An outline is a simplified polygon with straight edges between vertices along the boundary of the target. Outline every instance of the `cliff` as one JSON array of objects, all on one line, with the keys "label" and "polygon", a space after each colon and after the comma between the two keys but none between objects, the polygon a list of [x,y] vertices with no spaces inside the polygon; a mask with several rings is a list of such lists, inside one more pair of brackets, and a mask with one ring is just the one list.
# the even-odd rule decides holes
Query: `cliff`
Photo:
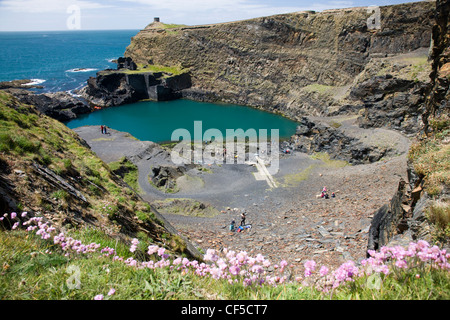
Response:
[{"label": "cliff", "polygon": [[410,240],[423,239],[448,247],[450,243],[450,151],[449,138],[450,122],[449,115],[450,107],[449,103],[450,99],[450,0],[437,0],[436,5],[436,17],[432,34],[431,63],[430,82],[424,90],[422,112],[423,131],[416,132],[415,141],[410,150],[407,169],[409,184],[401,180],[398,190],[390,203],[383,206],[375,214],[369,234],[368,249],[376,249],[385,245],[408,244]]},{"label": "cliff", "polygon": [[182,91],[184,97],[198,100],[221,101],[258,107],[284,114],[294,119],[300,116],[326,114],[336,106],[341,106],[348,89],[355,85],[355,80],[373,60],[411,52],[417,49],[429,47],[434,19],[435,2],[419,2],[380,7],[381,29],[370,29],[367,20],[373,13],[369,13],[366,7],[316,12],[299,12],[221,24],[199,26],[168,28],[161,27],[161,23],[141,30],[132,40],[124,55],[137,63],[170,66],[180,66],[190,70],[193,87]]}]

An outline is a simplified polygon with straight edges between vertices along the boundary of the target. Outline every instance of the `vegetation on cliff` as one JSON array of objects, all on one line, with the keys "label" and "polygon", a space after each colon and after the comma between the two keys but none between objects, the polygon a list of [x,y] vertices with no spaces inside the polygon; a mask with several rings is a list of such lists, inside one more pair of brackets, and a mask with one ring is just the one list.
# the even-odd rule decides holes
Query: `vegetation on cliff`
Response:
[{"label": "vegetation on cliff", "polygon": [[[147,243],[166,244],[168,249],[179,250],[181,255],[186,248],[181,239],[168,231],[155,210],[132,190],[101,160],[89,148],[76,134],[61,123],[38,112],[34,107],[20,103],[17,99],[6,93],[0,91],[0,150],[1,182],[0,187],[2,212],[26,210],[31,215],[41,216],[53,224],[55,228],[68,230],[93,229],[103,233],[113,241],[129,242],[132,237],[139,237]],[[11,225],[3,224],[3,228],[10,229]],[[126,180],[133,185],[133,178]],[[130,173],[133,168],[127,168]]]},{"label": "vegetation on cliff", "polygon": [[433,29],[432,68],[430,76],[431,81],[424,105],[423,118],[424,130],[410,150],[409,158],[418,176],[417,182],[415,180],[416,193],[425,193],[432,198],[432,202],[427,211],[427,217],[433,227],[433,235],[435,240],[445,244],[450,243],[450,201],[449,197],[450,183],[450,119],[449,115],[450,107],[450,17],[450,1],[437,1],[436,23]]}]

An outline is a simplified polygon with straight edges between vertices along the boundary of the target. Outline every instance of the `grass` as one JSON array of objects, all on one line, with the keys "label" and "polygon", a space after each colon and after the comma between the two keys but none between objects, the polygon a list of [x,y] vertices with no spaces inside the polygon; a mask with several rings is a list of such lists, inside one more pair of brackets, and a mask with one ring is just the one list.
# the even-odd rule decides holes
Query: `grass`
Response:
[{"label": "grass", "polygon": [[443,243],[449,243],[450,239],[450,206],[448,200],[444,195],[442,202],[440,199],[442,194],[446,192],[450,186],[450,145],[449,141],[450,127],[450,116],[443,114],[437,117],[431,117],[429,121],[432,132],[428,137],[416,142],[412,145],[408,154],[409,159],[413,165],[414,169],[423,182],[423,188],[433,199],[432,205],[427,208],[427,218],[433,227],[432,234],[436,241]]},{"label": "grass", "polygon": [[418,175],[423,177],[425,181],[424,188],[431,196],[437,196],[444,190],[444,186],[449,186],[450,176],[450,145],[448,141],[448,137],[450,132],[450,120],[448,116],[443,115],[439,120],[435,119],[430,122],[435,132],[432,136],[427,138],[412,145],[408,156],[414,166],[414,168]]},{"label": "grass", "polygon": [[119,71],[129,74],[135,74],[148,72],[155,73],[163,73],[165,77],[166,76],[171,75],[173,76],[180,75],[189,71],[188,69],[185,69],[180,66],[168,66],[149,64],[138,64],[138,68],[135,70],[126,70],[124,69]]},{"label": "grass", "polygon": [[297,186],[297,184],[308,179],[313,170],[319,166],[316,164],[312,164],[314,165],[311,165],[305,169],[299,172],[289,174],[285,175],[279,183],[286,187],[293,187]]},{"label": "grass", "polygon": [[139,185],[138,180],[138,169],[136,165],[135,165],[124,157],[118,161],[112,162],[108,164],[112,171],[117,174],[134,190],[139,193],[143,192],[142,191]]},{"label": "grass", "polygon": [[[242,283],[230,283],[225,279],[215,279],[211,277],[199,276],[192,272],[167,267],[153,269],[132,267],[120,260],[116,260],[99,253],[91,253],[66,256],[64,251],[50,240],[43,240],[35,234],[18,229],[11,231],[0,231],[0,300],[91,300],[101,293],[105,300],[186,300],[220,299],[233,300],[401,300],[448,300],[450,296],[450,273],[446,270],[432,268],[428,265],[420,263],[408,269],[392,268],[390,274],[376,273],[369,276],[354,277],[355,279],[330,291],[322,291],[316,286],[319,282],[313,281],[309,284],[295,281],[283,283],[276,286],[266,285],[246,286]],[[68,234],[85,243],[94,241],[102,247],[116,248],[116,254],[124,259],[132,258],[136,253],[131,253],[128,247],[96,230],[85,228]]]},{"label": "grass", "polygon": [[335,160],[331,159],[329,154],[325,152],[317,152],[310,156],[313,159],[319,160],[325,163],[323,165],[329,168],[339,168],[344,167],[349,165],[349,163],[345,161],[341,160]]},{"label": "grass", "polygon": [[198,201],[186,198],[169,198],[162,200],[155,200],[153,203],[158,210],[163,213],[179,214],[179,215],[199,217],[212,217],[217,215],[220,213],[217,209],[212,206],[204,204]]},{"label": "grass", "polygon": [[450,239],[450,203],[442,201],[434,201],[432,205],[427,208],[426,215],[427,219],[435,226],[433,232],[432,232],[436,242],[444,243]]},{"label": "grass", "polygon": [[184,27],[187,25],[181,24],[167,24],[163,23],[162,26],[164,29],[168,29],[179,28]]},{"label": "grass", "polygon": [[308,93],[315,92],[322,94],[328,94],[336,90],[336,87],[333,86],[323,85],[315,83],[316,84],[311,84],[306,86],[302,88],[302,90],[308,92]]}]

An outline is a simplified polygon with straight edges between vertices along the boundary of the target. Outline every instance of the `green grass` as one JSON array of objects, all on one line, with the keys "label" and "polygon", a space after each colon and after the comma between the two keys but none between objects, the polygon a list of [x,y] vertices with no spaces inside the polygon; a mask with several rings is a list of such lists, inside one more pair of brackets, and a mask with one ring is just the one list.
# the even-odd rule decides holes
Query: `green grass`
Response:
[{"label": "green grass", "polygon": [[173,75],[174,76],[182,74],[187,72],[190,70],[180,67],[182,66],[166,66],[162,65],[146,64],[138,64],[138,68],[135,70],[129,70],[123,69],[119,71],[124,73],[131,74],[136,74],[149,72],[154,73],[163,73],[163,76]]},{"label": "green grass", "polygon": [[445,186],[449,187],[450,175],[450,144],[445,142],[449,135],[450,131],[450,121],[448,116],[443,116],[439,119],[435,119],[430,122],[434,130],[434,134],[427,138],[412,145],[409,152],[408,157],[412,161],[414,168],[418,175],[424,177],[425,182],[424,187],[428,194],[435,196],[439,195],[444,190]]},{"label": "green grass", "polygon": [[112,171],[117,174],[134,190],[139,193],[143,192],[142,191],[139,185],[138,180],[138,169],[136,165],[129,161],[124,157],[117,162],[112,162],[108,164]]},{"label": "green grass", "polygon": [[[358,300],[448,300],[450,296],[450,272],[431,268],[423,264],[409,269],[395,269],[387,275],[377,273],[371,276],[356,277],[354,282],[350,282],[335,289],[323,292],[313,285],[302,284],[298,282],[289,282],[275,286],[266,285],[245,287],[242,283],[230,283],[225,279],[218,280],[210,277],[200,277],[191,272],[182,272],[167,268],[151,270],[147,268],[139,269],[114,260],[99,253],[65,256],[63,251],[49,240],[42,240],[37,236],[22,230],[0,231],[0,280],[0,300],[91,300],[97,295],[102,294],[104,299],[115,300],[217,299],[238,300]],[[96,230],[85,228],[68,234],[84,243],[93,242],[116,249],[117,254],[125,259],[133,256],[126,246]],[[108,295],[111,289],[115,290],[114,295]]]},{"label": "green grass", "polygon": [[308,93],[315,92],[322,94],[328,94],[336,90],[336,87],[332,86],[317,84],[310,84],[312,85],[308,85],[302,88],[302,90],[308,92]]},{"label": "green grass", "polygon": [[330,159],[330,155],[328,153],[324,152],[317,152],[312,155],[311,156],[312,159],[321,160],[323,163],[324,161],[324,166],[331,168],[339,168],[344,167],[349,165],[350,164],[346,161],[340,160],[334,160]]}]

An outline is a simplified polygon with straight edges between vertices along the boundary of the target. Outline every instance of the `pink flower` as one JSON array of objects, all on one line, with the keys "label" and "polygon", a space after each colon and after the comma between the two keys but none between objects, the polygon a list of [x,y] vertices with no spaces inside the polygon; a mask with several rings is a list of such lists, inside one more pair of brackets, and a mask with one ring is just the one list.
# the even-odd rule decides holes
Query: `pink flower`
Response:
[{"label": "pink flower", "polygon": [[11,219],[15,219],[17,215],[16,212],[12,212],[11,215]]},{"label": "pink flower", "polygon": [[326,266],[322,266],[319,271],[319,273],[322,277],[328,274],[329,270]]},{"label": "pink flower", "polygon": [[105,297],[101,294],[97,295],[94,297],[94,300],[103,300],[104,298]]},{"label": "pink flower", "polygon": [[304,274],[306,278],[307,277],[311,276],[312,272],[314,271],[316,264],[316,262],[312,260],[309,260],[304,263],[305,270]]},{"label": "pink flower", "polygon": [[240,268],[237,266],[233,266],[229,267],[229,270],[231,274],[235,276],[239,274]]},{"label": "pink flower", "polygon": [[262,267],[263,266],[257,265],[253,265],[251,269],[251,272],[256,273],[263,273],[264,271]]},{"label": "pink flower", "polygon": [[111,288],[108,293],[109,296],[114,295],[116,291],[115,290],[114,288]]},{"label": "pink flower", "polygon": [[402,268],[406,269],[407,267],[407,263],[403,260],[397,260],[395,263],[395,264],[398,268]]},{"label": "pink flower", "polygon": [[137,248],[138,243],[139,245],[139,240],[135,238],[132,240],[132,244],[130,248],[130,252],[135,252]]},{"label": "pink flower", "polygon": [[165,248],[160,248],[157,250],[157,254],[160,256],[163,256],[165,251]]},{"label": "pink flower", "polygon": [[218,255],[217,257],[216,253],[214,249],[207,249],[207,251],[205,255],[204,256],[204,260],[207,261],[217,261],[218,259]]},{"label": "pink flower", "polygon": [[148,251],[146,252],[150,255],[151,255],[157,252],[159,248],[159,247],[155,245],[150,245],[152,246],[148,246]]}]

